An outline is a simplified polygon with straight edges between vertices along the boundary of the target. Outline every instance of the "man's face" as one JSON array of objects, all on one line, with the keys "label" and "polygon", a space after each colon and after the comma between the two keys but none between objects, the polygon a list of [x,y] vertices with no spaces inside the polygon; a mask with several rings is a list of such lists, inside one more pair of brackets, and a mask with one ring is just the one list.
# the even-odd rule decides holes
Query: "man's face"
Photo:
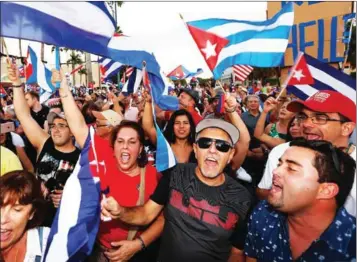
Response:
[{"label": "man's face", "polygon": [[26,94],[25,97],[25,99],[29,107],[32,109],[35,104],[36,100],[36,98],[33,98],[30,94]]},{"label": "man's face", "polygon": [[[200,148],[196,142],[193,147],[198,164],[198,167],[202,175],[206,178],[215,178],[220,175],[225,167],[231,160],[234,154],[235,150],[231,148],[226,152],[222,152],[216,149],[216,142],[214,142],[206,149]],[[222,140],[226,142],[230,145],[232,145],[231,139],[228,134],[224,131],[220,129],[216,128],[207,128],[200,132],[197,138],[197,140],[201,138],[210,138],[215,139]]]},{"label": "man's face", "polygon": [[187,107],[192,107],[196,104],[195,103],[191,96],[184,92],[181,92],[181,93],[178,98],[179,102],[182,106],[186,108]]},{"label": "man's face", "polygon": [[108,122],[107,120],[103,119],[96,119],[95,126],[95,130],[98,135],[103,138],[107,138],[109,135],[112,129],[112,127]]},{"label": "man's face", "polygon": [[[305,139],[310,140],[323,140],[331,142],[333,144],[337,145],[341,139],[347,138],[352,131],[353,133],[354,124],[350,122],[346,123],[342,123],[337,121],[328,121],[324,124],[316,124],[312,122],[311,118],[309,118],[301,122],[303,135]],[[330,119],[334,119],[339,120],[340,118],[337,113],[327,113],[315,112],[304,108],[301,112],[296,115],[305,115],[308,117],[313,117],[326,116]]]},{"label": "man's face", "polygon": [[250,97],[247,102],[247,108],[250,110],[257,110],[259,107],[259,99],[255,97]]},{"label": "man's face", "polygon": [[318,172],[313,165],[313,162],[315,158],[315,152],[309,149],[293,146],[286,150],[284,154],[279,161],[278,167],[273,172],[273,184],[268,196],[268,202],[276,209],[282,212],[291,213],[303,210],[311,206],[316,201],[319,188],[321,184],[318,181]]},{"label": "man's face", "polygon": [[49,125],[51,137],[53,140],[55,145],[58,146],[63,146],[70,142],[71,140],[72,134],[69,128],[66,120],[60,118],[56,118],[53,122],[53,123]]}]

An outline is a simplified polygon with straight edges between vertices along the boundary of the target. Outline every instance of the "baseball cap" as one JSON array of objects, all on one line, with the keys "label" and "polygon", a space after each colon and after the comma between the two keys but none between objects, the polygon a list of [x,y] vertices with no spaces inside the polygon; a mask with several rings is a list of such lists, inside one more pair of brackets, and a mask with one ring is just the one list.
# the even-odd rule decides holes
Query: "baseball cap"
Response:
[{"label": "baseball cap", "polygon": [[60,118],[66,120],[64,113],[62,112],[59,114],[58,114],[55,112],[50,112],[47,116],[47,120],[48,124],[53,124],[53,122],[56,118]]},{"label": "baseball cap", "polygon": [[119,114],[116,112],[112,110],[106,110],[101,112],[97,111],[92,111],[92,113],[96,119],[103,120],[107,120],[113,127],[119,125],[123,119],[123,117]]},{"label": "baseball cap", "polygon": [[199,102],[199,93],[197,91],[186,88],[181,88],[179,92],[179,96],[182,92],[184,92],[193,98],[196,104],[200,103]]},{"label": "baseball cap", "polygon": [[228,122],[224,120],[216,118],[212,119],[204,119],[200,121],[196,127],[196,135],[200,133],[202,131],[207,128],[217,128],[221,129],[227,133],[230,137],[233,144],[234,145],[238,141],[239,137],[239,131],[235,126]]},{"label": "baseball cap", "polygon": [[310,110],[318,112],[331,113],[338,113],[344,116],[356,124],[356,106],[354,102],[350,99],[342,94],[338,92],[329,90],[324,90],[316,93],[304,101],[298,100],[293,101],[288,104],[287,109],[292,112],[300,112],[304,108],[310,109]]}]

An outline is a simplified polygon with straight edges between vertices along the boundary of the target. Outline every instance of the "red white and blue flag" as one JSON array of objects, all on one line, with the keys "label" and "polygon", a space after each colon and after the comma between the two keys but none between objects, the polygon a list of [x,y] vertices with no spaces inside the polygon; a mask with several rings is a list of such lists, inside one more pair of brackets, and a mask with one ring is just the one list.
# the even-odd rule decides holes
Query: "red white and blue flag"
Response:
[{"label": "red white and blue flag", "polygon": [[236,81],[241,81],[243,82],[249,75],[253,70],[254,68],[248,65],[235,65],[231,68],[233,69],[233,74],[234,78],[232,78]]},{"label": "red white and blue flag", "polygon": [[195,72],[191,72],[186,69],[183,65],[180,65],[177,67],[168,74],[167,73],[167,77],[171,79],[172,80],[178,80],[185,79],[187,78],[196,76],[203,72],[204,71],[200,68]]},{"label": "red white and blue flag", "polygon": [[102,194],[108,192],[108,184],[105,179],[107,169],[105,159],[111,149],[107,141],[103,142],[101,138],[95,134],[93,127],[89,128],[89,134],[81,153],[80,157],[73,172],[67,181],[63,191],[62,198],[54,220],[51,229],[47,243],[43,261],[50,261],[63,262],[68,261],[76,262],[83,261],[91,254],[95,241],[99,227],[100,219],[100,199]]},{"label": "red white and blue flag", "polygon": [[356,80],[350,76],[325,63],[322,62],[300,51],[299,54],[292,68],[286,81],[287,88],[287,92],[293,94],[300,99],[304,100],[321,90],[327,90],[336,91],[351,99],[356,104]]},{"label": "red white and blue flag", "polygon": [[100,66],[101,77],[101,81],[104,82],[109,78],[118,74],[123,65],[122,63],[114,61],[108,58],[102,58],[98,60],[98,62]]},{"label": "red white and blue flag", "polygon": [[125,83],[129,77],[130,77],[134,70],[134,68],[132,67],[128,67],[124,70],[126,71],[124,72],[122,77],[121,80],[122,83]]},{"label": "red white and blue flag", "polygon": [[53,85],[51,81],[52,73],[44,64],[39,58],[38,49],[36,53],[33,48],[29,46],[28,48],[28,52],[26,68],[26,84],[35,84],[37,83],[40,87],[40,102],[42,103],[49,99],[52,94],[55,93],[56,89],[54,85]]},{"label": "red white and blue flag", "polygon": [[136,93],[138,89],[139,88],[143,78],[143,75],[142,70],[138,69],[132,69],[129,77],[124,85],[122,89],[122,92],[127,92],[125,93],[131,94]]}]

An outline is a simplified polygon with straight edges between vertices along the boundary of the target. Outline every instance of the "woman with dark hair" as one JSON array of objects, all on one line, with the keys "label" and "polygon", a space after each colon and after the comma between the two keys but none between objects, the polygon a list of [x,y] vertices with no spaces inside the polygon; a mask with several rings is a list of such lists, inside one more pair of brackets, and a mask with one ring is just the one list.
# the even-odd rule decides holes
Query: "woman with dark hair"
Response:
[{"label": "woman with dark hair", "polygon": [[25,171],[12,171],[0,177],[0,183],[1,191],[0,195],[1,217],[1,256],[4,261],[14,262],[27,261],[35,262],[40,261],[46,246],[47,239],[50,229],[38,226],[42,223],[44,217],[45,203],[42,195],[40,182],[36,179],[34,175]]},{"label": "woman with dark hair", "polygon": [[303,136],[301,127],[301,123],[297,120],[295,116],[290,120],[290,121],[288,125],[288,130],[286,138],[286,141],[289,142],[298,138],[304,137]]},{"label": "woman with dark hair", "polygon": [[[164,131],[164,135],[171,147],[178,163],[195,162],[195,158],[193,152],[193,145],[195,138],[195,125],[192,117],[188,111],[181,109],[174,112],[171,116]],[[144,110],[143,123],[143,127],[150,140],[154,144],[156,144],[157,136],[153,118],[151,101],[151,97],[147,94],[146,101]]]},{"label": "woman with dark hair", "polygon": [[[91,112],[96,119],[95,132],[93,127],[88,127],[83,116],[77,107],[63,75],[57,71],[53,71],[53,79],[62,83],[59,92],[68,124],[79,146],[83,148],[81,158],[88,159],[84,155],[89,150],[89,154],[95,154],[97,159],[101,160],[100,165],[105,167],[103,172],[95,168],[91,168],[92,176],[105,177],[107,189],[103,192],[101,201],[106,201],[104,195],[113,197],[123,206],[132,206],[143,205],[154,191],[158,182],[159,175],[155,167],[148,165],[144,148],[144,131],[138,123],[130,121],[122,121],[122,116],[111,110],[99,112]],[[113,261],[156,261],[156,254],[152,254],[150,244],[160,236],[164,225],[163,216],[159,216],[148,228],[137,228],[115,221],[104,220],[100,222],[96,243],[88,261],[104,262]],[[106,134],[110,125],[110,135]]]}]

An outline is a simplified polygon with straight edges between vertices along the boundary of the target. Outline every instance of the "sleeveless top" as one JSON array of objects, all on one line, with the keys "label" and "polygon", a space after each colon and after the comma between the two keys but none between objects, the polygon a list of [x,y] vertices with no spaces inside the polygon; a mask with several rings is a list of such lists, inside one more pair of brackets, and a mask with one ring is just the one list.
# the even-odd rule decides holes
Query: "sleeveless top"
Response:
[{"label": "sleeveless top", "polygon": [[278,132],[276,127],[276,123],[274,123],[271,128],[270,133],[269,131],[269,136],[273,137],[274,138],[280,138],[286,140],[287,136],[287,134],[283,134]]}]

